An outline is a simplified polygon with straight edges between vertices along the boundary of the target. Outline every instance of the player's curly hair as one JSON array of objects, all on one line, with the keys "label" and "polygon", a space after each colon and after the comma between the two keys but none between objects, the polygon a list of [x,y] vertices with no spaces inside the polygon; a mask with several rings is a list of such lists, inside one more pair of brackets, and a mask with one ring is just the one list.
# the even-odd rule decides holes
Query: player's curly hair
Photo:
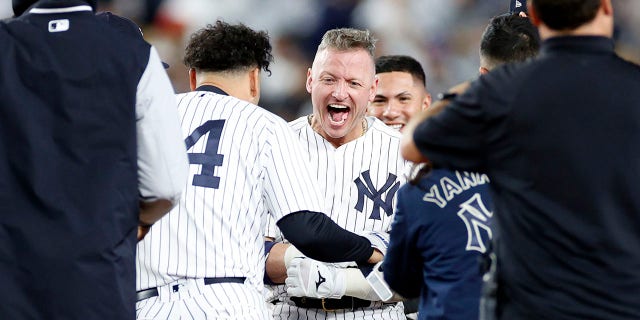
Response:
[{"label": "player's curly hair", "polygon": [[187,67],[206,72],[235,71],[257,67],[270,74],[269,65],[273,60],[272,49],[267,32],[263,31],[255,31],[241,23],[234,25],[219,20],[213,25],[209,25],[192,35],[186,48],[184,62]]}]

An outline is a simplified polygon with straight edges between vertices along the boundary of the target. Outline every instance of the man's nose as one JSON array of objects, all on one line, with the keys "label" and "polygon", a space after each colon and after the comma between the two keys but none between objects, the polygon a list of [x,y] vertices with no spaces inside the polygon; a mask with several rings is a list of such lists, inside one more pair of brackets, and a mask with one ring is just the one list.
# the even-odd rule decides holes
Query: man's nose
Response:
[{"label": "man's nose", "polygon": [[384,109],[382,116],[389,119],[393,119],[397,118],[400,114],[401,107],[396,103],[392,101],[390,101]]},{"label": "man's nose", "polygon": [[332,95],[335,98],[339,100],[344,100],[348,97],[346,82],[342,81],[338,81],[334,88]]}]

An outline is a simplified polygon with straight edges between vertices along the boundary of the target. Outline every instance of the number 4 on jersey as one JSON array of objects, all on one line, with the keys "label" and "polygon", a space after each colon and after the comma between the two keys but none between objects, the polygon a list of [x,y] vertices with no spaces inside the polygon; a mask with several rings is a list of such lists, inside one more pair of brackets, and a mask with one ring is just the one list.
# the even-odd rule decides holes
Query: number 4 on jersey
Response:
[{"label": "number 4 on jersey", "polygon": [[221,178],[214,176],[214,170],[216,166],[222,166],[224,155],[218,153],[219,143],[225,120],[209,120],[194,130],[185,140],[187,150],[193,147],[199,139],[209,133],[204,153],[188,153],[189,164],[198,164],[202,165],[200,174],[194,175],[192,185],[197,186],[218,189]]}]

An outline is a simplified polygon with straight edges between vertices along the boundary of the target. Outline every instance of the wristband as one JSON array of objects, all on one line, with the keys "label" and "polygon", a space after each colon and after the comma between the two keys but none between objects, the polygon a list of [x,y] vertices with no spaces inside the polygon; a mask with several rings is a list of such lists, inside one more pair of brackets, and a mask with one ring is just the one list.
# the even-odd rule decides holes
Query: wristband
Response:
[{"label": "wristband", "polygon": [[264,241],[265,252],[265,256],[269,256],[268,255],[273,247],[277,242],[273,241]]}]

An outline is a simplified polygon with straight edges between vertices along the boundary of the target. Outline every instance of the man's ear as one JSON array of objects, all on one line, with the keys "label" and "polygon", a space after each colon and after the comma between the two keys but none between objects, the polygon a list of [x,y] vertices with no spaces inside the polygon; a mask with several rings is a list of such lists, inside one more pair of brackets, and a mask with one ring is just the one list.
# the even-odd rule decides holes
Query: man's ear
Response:
[{"label": "man's ear", "polygon": [[307,92],[311,93],[311,84],[312,80],[311,75],[311,68],[308,68],[307,72],[306,87]]},{"label": "man's ear", "polygon": [[189,71],[189,78],[190,90],[193,91],[196,89],[197,82],[196,77],[196,72],[194,68],[190,68]]},{"label": "man's ear", "polygon": [[603,9],[605,14],[610,15],[614,14],[613,13],[613,7],[611,1],[612,0],[601,0],[601,6]]},{"label": "man's ear", "polygon": [[427,93],[424,99],[423,103],[422,110],[429,108],[432,102],[432,98],[431,94]]},{"label": "man's ear", "polygon": [[369,102],[371,102],[374,100],[377,93],[377,86],[379,82],[379,77],[376,75],[375,74],[374,79],[370,90]]},{"label": "man's ear", "polygon": [[479,67],[479,72],[481,75],[485,75],[485,74],[489,73],[489,69],[488,69],[485,67]]},{"label": "man's ear", "polygon": [[537,27],[541,24],[539,17],[532,4],[531,1],[528,1],[527,6],[528,16],[532,24]]},{"label": "man's ear", "polygon": [[250,93],[251,97],[256,98],[254,97],[259,97],[260,91],[260,70],[259,68],[255,68],[250,71],[249,77],[250,75]]}]

